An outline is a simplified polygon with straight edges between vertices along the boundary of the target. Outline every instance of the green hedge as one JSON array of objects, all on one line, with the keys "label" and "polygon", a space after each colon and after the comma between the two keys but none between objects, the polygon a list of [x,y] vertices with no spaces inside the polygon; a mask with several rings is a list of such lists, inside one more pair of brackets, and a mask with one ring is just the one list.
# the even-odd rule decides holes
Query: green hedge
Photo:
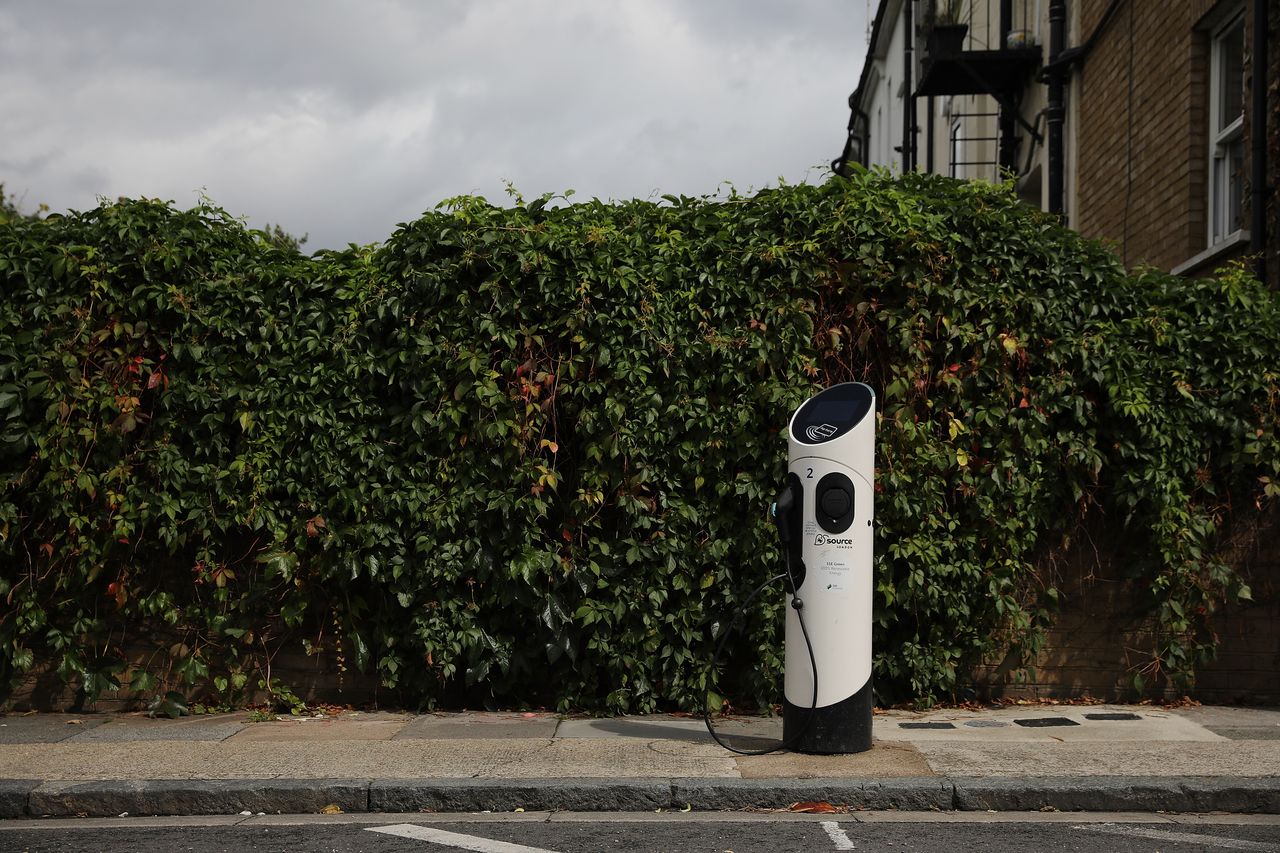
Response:
[{"label": "green hedge", "polygon": [[[1125,530],[1134,574],[1146,577],[1161,630],[1144,673],[1185,685],[1211,651],[1214,607],[1248,589],[1214,553],[1215,535],[1231,502],[1274,495],[1280,327],[1276,296],[1237,270],[1214,282],[1124,272],[1109,252],[1018,204],[1008,188],[863,172],[851,178],[726,197],[562,204],[548,197],[502,209],[466,196],[399,228],[384,245],[301,256],[209,206],[185,212],[155,201],[123,201],[80,214],[0,224],[0,476],[0,677],[11,683],[42,659],[92,695],[125,682],[143,698],[171,687],[231,704],[261,685],[290,700],[289,686],[269,679],[269,660],[279,649],[324,649],[398,690],[405,704],[524,704],[617,711],[699,706],[709,686],[741,706],[776,700],[781,663],[781,592],[754,606],[732,661],[709,682],[708,652],[747,591],[778,570],[780,556],[766,510],[785,473],[785,421],[815,388],[857,378],[879,391],[875,673],[882,700],[928,700],[953,693],[982,656],[1009,642],[1033,652],[1059,593],[1040,564],[1097,511]],[[170,637],[148,666],[125,672],[123,650],[147,635]]]}]

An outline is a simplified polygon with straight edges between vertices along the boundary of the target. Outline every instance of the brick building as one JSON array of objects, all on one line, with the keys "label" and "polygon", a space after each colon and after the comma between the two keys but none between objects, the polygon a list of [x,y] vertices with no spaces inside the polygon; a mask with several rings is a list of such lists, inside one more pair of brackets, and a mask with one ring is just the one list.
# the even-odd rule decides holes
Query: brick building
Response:
[{"label": "brick building", "polygon": [[[849,141],[840,160],[946,174],[959,178],[995,180],[1013,174],[1020,194],[1029,204],[1063,214],[1068,224],[1087,236],[1110,241],[1127,265],[1146,264],[1184,275],[1207,275],[1230,258],[1244,258],[1275,287],[1280,276],[1280,239],[1275,189],[1280,177],[1280,2],[1273,0],[879,0],[859,87],[850,97]],[[1256,52],[1254,32],[1260,20],[1263,48]],[[1265,128],[1255,140],[1254,125]]]},{"label": "brick building", "polygon": [[[1012,176],[1019,195],[1027,203],[1058,214],[1084,235],[1109,242],[1128,266],[1144,264],[1187,276],[1210,275],[1230,259],[1243,258],[1273,287],[1280,287],[1280,244],[1276,190],[1280,175],[1280,0],[879,0],[858,87],[851,96],[848,141],[835,169],[849,162],[986,180]],[[974,675],[988,691],[1040,696],[1126,694],[1153,624],[1140,605],[1141,595],[1104,545],[1069,557],[1062,571],[1063,604],[1039,660],[991,660]],[[1221,614],[1218,660],[1198,673],[1198,696],[1209,701],[1280,702],[1280,553],[1274,545],[1280,529],[1280,507],[1254,519],[1239,520],[1223,549],[1252,586],[1255,598]]]}]

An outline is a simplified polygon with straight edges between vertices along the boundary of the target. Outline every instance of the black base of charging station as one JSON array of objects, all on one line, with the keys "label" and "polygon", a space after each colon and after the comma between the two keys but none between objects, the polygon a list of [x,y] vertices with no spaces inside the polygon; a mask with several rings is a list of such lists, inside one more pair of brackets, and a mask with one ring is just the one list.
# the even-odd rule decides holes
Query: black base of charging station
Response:
[{"label": "black base of charging station", "polygon": [[853,695],[834,704],[814,709],[796,705],[784,700],[783,739],[789,749],[796,752],[816,754],[836,754],[855,753],[869,750],[872,745],[872,720],[873,692],[870,679],[865,686]]}]

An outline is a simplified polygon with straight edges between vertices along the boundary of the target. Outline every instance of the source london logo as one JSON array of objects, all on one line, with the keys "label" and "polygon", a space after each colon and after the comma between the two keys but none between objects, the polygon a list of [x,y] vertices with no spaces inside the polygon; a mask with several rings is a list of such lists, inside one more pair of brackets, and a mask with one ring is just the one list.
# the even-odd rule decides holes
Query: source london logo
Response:
[{"label": "source london logo", "polygon": [[820,533],[815,535],[814,542],[815,547],[827,545],[847,547],[851,547],[854,543],[853,538],[841,538],[826,536],[828,535]]}]

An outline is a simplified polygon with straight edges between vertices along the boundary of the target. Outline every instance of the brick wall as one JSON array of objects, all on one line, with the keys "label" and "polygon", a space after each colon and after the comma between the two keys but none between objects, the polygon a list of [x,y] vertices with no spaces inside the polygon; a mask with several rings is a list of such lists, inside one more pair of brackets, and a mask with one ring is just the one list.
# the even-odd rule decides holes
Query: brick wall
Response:
[{"label": "brick wall", "polygon": [[[1126,264],[1146,263],[1169,270],[1205,248],[1206,139],[1207,39],[1193,27],[1214,4],[1206,0],[1175,3],[1130,2],[1123,4],[1079,69],[1079,102],[1071,115],[1078,123],[1077,210],[1071,213],[1072,224],[1086,236],[1114,241]],[[1082,0],[1080,7],[1081,39],[1093,32],[1109,0]]]},{"label": "brick wall", "polygon": [[[1105,699],[1134,699],[1133,677],[1147,660],[1146,653],[1151,647],[1153,622],[1141,584],[1127,576],[1122,540],[1096,525],[1078,536],[1077,544],[1054,565],[1062,598],[1061,609],[1047,634],[1044,652],[1028,667],[1023,660],[1008,656],[978,669],[976,680],[981,695],[1035,698],[1071,698],[1086,694]],[[1264,513],[1248,513],[1234,522],[1222,548],[1227,561],[1241,572],[1252,588],[1253,600],[1224,608],[1213,620],[1218,639],[1218,659],[1199,671],[1193,696],[1207,703],[1280,704],[1280,546],[1280,505]]]}]

